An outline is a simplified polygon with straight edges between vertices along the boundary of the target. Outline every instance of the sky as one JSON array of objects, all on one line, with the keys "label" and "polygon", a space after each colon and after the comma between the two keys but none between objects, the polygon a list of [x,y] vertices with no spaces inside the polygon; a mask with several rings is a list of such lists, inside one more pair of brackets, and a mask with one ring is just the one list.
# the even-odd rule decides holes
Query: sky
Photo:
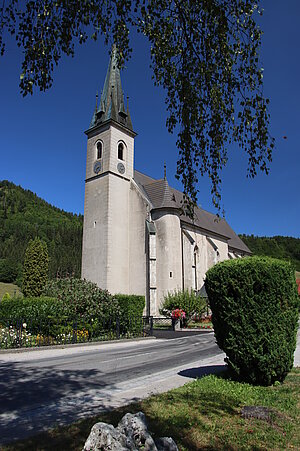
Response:
[{"label": "sky", "polygon": [[[13,40],[8,40],[6,52],[0,61],[0,180],[8,180],[34,192],[51,204],[66,211],[84,214],[84,186],[87,138],[84,132],[89,126],[95,104],[96,90],[102,90],[109,60],[109,50],[101,40],[78,46],[74,58],[64,56],[55,70],[53,87],[44,94],[36,90],[33,96],[21,97],[19,85],[22,55]],[[264,70],[264,95],[270,99],[270,112],[271,116],[270,133],[277,139],[269,176],[261,174],[254,179],[246,179],[247,157],[239,148],[229,148],[229,161],[222,175],[222,206],[224,206],[226,219],[235,232],[263,236],[279,235],[300,237],[300,210],[299,206],[300,166],[299,144],[300,140],[300,4],[299,0],[265,0],[261,26],[264,32],[261,53],[262,66]],[[153,85],[150,68],[149,45],[143,36],[132,35],[133,54],[121,76],[124,94],[129,96],[130,111],[134,129],[138,134],[135,140],[135,168],[154,178],[162,178],[166,161],[168,183],[180,190],[182,185],[175,178],[177,157],[176,136],[169,134],[165,126],[166,116],[164,89]],[[211,201],[209,179],[205,177],[199,181],[198,203],[204,209],[216,213]]]}]

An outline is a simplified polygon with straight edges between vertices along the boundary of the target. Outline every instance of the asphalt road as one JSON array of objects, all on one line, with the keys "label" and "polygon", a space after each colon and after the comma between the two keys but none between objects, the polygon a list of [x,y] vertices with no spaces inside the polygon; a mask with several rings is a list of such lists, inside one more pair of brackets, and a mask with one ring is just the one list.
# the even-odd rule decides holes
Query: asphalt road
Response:
[{"label": "asphalt road", "polygon": [[215,343],[213,332],[170,340],[151,340],[103,344],[88,346],[35,350],[18,353],[0,353],[0,444],[30,435],[58,424],[70,423],[80,418],[96,414],[100,411],[140,399],[152,393],[163,391],[179,385],[198,375],[220,370],[223,366],[223,355]]}]

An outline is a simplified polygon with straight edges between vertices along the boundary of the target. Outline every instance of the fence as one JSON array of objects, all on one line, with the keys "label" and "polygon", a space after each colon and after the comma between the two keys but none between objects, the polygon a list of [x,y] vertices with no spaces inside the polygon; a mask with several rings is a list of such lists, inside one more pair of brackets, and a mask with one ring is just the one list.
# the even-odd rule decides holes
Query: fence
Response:
[{"label": "fence", "polygon": [[172,318],[162,317],[156,317],[152,319],[153,323],[153,329],[166,330],[172,330]]},{"label": "fence", "polygon": [[40,321],[36,318],[27,319],[21,318],[0,318],[0,348],[4,349],[13,348],[33,347],[79,343],[98,341],[115,340],[126,338],[142,337],[151,336],[153,332],[153,317],[132,317],[98,318],[91,318],[87,320],[83,318],[61,318],[59,319],[50,317],[45,320]]}]

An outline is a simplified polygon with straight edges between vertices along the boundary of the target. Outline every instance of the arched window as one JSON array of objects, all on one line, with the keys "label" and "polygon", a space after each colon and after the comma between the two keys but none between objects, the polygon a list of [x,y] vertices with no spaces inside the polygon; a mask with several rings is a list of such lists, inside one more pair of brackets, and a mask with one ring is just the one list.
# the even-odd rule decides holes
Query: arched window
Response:
[{"label": "arched window", "polygon": [[103,149],[103,145],[101,141],[98,141],[96,145],[97,155],[97,159],[101,159],[102,157]]},{"label": "arched window", "polygon": [[124,160],[124,145],[121,141],[118,145],[118,159],[123,160]]}]

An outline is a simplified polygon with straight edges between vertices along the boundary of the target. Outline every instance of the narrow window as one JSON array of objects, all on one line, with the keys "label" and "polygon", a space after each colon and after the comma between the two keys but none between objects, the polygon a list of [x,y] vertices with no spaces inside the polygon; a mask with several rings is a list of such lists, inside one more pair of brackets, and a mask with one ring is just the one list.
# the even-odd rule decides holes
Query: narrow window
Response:
[{"label": "narrow window", "polygon": [[102,143],[103,142],[99,141],[97,143],[97,159],[101,159],[102,157],[102,147],[103,149]]},{"label": "narrow window", "polygon": [[124,151],[124,147],[123,143],[119,143],[118,146],[118,159],[123,160],[124,160],[124,154],[123,156]]},{"label": "narrow window", "polygon": [[174,273],[170,272],[170,278],[173,278],[173,274]]}]

